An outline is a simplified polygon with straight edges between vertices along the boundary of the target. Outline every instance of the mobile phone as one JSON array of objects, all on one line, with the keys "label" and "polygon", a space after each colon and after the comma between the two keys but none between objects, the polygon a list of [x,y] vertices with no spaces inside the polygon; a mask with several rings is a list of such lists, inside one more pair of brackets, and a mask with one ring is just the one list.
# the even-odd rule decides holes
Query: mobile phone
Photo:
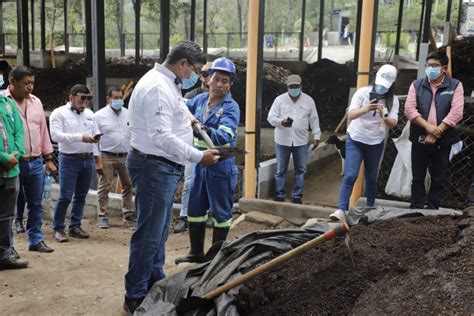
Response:
[{"label": "mobile phone", "polygon": [[422,135],[418,137],[418,142],[422,144],[425,144],[425,140],[426,136],[424,135]]},{"label": "mobile phone", "polygon": [[101,138],[100,137],[104,134],[102,133],[101,133],[94,135],[94,137],[93,138],[97,140]]},{"label": "mobile phone", "polygon": [[292,125],[293,121],[293,119],[289,117],[287,117],[287,120],[290,126]]}]

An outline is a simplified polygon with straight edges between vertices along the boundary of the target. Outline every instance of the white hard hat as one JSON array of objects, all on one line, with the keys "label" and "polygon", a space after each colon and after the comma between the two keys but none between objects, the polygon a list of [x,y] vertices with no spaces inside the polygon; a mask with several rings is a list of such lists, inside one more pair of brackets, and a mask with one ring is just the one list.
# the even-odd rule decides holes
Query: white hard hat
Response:
[{"label": "white hard hat", "polygon": [[393,66],[388,64],[384,64],[377,72],[375,82],[376,85],[380,85],[386,87],[384,88],[390,89],[390,88],[396,79],[397,77],[397,69]]}]

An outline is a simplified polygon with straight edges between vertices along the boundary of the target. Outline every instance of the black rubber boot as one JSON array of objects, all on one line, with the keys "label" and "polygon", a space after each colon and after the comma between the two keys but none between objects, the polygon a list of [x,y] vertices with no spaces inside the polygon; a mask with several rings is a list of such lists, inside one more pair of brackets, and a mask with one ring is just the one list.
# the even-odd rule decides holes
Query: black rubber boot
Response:
[{"label": "black rubber boot", "polygon": [[214,244],[221,241],[225,241],[229,231],[229,227],[223,228],[218,227],[214,227],[213,230],[213,238],[212,243]]},{"label": "black rubber boot", "polygon": [[195,263],[199,263],[203,261],[204,255],[204,244],[206,224],[204,223],[198,223],[188,222],[190,241],[191,248],[189,252],[186,256],[177,258],[175,261],[175,264],[178,264],[186,262]]}]

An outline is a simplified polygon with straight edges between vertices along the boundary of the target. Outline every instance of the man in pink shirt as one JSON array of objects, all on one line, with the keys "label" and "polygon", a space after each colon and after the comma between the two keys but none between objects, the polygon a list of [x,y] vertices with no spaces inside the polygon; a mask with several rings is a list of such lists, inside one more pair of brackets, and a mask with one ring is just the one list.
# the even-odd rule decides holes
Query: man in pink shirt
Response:
[{"label": "man in pink shirt", "polygon": [[453,127],[462,119],[464,107],[464,90],[461,82],[447,75],[448,56],[444,52],[436,51],[428,55],[426,61],[426,77],[414,81],[410,87],[405,105],[405,116],[411,121],[410,132],[410,140],[412,144],[412,152],[411,156],[413,177],[411,195],[411,209],[424,209],[425,193],[424,181],[428,167],[430,168],[431,181],[430,190],[428,194],[428,209],[437,209],[444,194],[445,182],[449,165],[449,157],[451,149],[451,145],[460,141],[460,137]]},{"label": "man in pink shirt", "polygon": [[44,234],[41,228],[42,224],[43,212],[42,201],[45,171],[43,164],[43,157],[46,163],[46,168],[50,173],[54,174],[58,171],[53,160],[53,149],[49,135],[42,103],[39,98],[31,94],[34,87],[34,73],[30,68],[23,66],[16,66],[9,74],[9,86],[4,93],[7,97],[11,98],[15,103],[22,119],[24,129],[25,155],[20,161],[20,189],[25,195],[28,210],[27,217],[27,228],[29,244],[29,250],[38,252],[49,253],[55,251],[44,243]]}]

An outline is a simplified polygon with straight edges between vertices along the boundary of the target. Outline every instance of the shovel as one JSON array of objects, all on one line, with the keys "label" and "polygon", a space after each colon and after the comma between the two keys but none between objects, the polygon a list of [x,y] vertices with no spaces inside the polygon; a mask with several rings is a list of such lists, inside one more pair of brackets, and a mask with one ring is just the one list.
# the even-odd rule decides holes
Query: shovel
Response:
[{"label": "shovel", "polygon": [[235,155],[244,153],[244,151],[236,147],[216,147],[213,143],[207,132],[202,129],[202,127],[201,123],[197,122],[193,124],[193,130],[197,132],[202,138],[206,143],[209,149],[216,149],[219,151],[219,155],[224,156],[235,156]]},{"label": "shovel", "polygon": [[206,309],[212,309],[213,299],[233,288],[269,270],[286,262],[294,257],[301,255],[305,253],[320,244],[336,237],[341,237],[345,235],[349,232],[349,227],[347,223],[343,223],[315,238],[269,261],[262,265],[257,267],[234,279],[210,291],[201,297],[191,296],[180,301],[176,308],[177,314],[182,314],[199,308]]}]

